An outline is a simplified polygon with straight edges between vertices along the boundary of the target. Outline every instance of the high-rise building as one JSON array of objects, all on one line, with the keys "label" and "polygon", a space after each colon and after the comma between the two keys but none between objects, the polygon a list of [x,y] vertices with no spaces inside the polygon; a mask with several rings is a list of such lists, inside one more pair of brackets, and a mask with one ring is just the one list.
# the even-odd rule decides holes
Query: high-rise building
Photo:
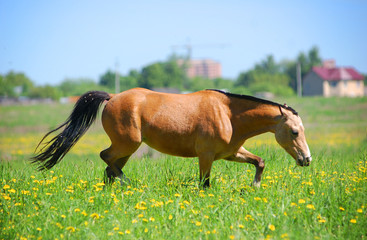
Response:
[{"label": "high-rise building", "polygon": [[221,64],[218,62],[210,59],[206,59],[198,60],[200,59],[191,60],[187,60],[179,59],[177,62],[179,66],[180,66],[184,65],[186,73],[189,78],[197,77],[197,76],[210,79],[220,78],[222,75],[221,68]]}]

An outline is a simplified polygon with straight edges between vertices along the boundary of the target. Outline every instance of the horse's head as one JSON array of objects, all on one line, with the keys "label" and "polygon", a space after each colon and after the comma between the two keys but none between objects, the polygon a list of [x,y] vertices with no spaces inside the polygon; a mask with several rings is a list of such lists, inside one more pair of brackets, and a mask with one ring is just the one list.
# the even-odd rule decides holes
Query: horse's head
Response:
[{"label": "horse's head", "polygon": [[304,166],[309,166],[312,159],[310,151],[308,145],[306,141],[304,130],[305,130],[301,119],[296,112],[292,109],[285,105],[283,107],[279,107],[281,114],[281,118],[276,128],[275,135],[277,141],[296,161],[297,165]]}]

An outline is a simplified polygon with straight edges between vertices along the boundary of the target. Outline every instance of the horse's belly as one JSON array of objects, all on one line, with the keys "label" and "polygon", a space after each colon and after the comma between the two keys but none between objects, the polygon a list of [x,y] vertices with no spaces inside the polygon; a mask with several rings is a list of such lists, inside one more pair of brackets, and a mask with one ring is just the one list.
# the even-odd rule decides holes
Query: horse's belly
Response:
[{"label": "horse's belly", "polygon": [[187,157],[196,157],[197,155],[195,149],[194,141],[189,139],[186,139],[182,137],[178,136],[164,136],[158,137],[156,136],[151,138],[147,137],[143,138],[143,141],[149,146],[163,153],[176,156]]}]

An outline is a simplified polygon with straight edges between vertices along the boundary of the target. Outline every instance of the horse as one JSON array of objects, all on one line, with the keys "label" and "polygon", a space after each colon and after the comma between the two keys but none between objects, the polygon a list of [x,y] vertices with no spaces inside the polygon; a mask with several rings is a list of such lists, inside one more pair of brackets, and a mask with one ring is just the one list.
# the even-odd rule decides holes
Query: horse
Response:
[{"label": "horse", "polygon": [[36,151],[49,135],[60,129],[60,133],[44,144],[36,156],[32,157],[32,163],[38,163],[38,170],[48,170],[58,163],[83,135],[95,120],[100,107],[106,102],[102,114],[102,125],[111,142],[110,147],[100,152],[100,157],[107,165],[105,172],[107,182],[113,182],[116,177],[126,184],[129,180],[122,170],[132,154],[136,151],[143,142],[155,149],[166,154],[183,157],[198,157],[201,186],[205,188],[210,186],[210,175],[213,162],[220,159],[252,164],[257,168],[252,186],[260,187],[261,177],[266,163],[262,158],[253,154],[244,148],[245,141],[253,136],[268,132],[274,133],[276,141],[295,159],[297,166],[309,166],[312,160],[311,154],[306,141],[305,131],[301,118],[293,108],[270,101],[250,96],[235,94],[219,90],[209,89],[187,94],[175,94],[161,93],[141,88],[135,88],[116,94],[111,94],[101,91],[90,91],[81,96],[75,105],[71,114],[65,122],[45,135],[37,146]]}]

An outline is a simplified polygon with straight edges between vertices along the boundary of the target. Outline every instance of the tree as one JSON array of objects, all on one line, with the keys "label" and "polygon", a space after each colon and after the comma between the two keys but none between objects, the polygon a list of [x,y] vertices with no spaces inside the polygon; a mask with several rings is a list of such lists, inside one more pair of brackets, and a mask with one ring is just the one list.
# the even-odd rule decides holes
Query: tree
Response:
[{"label": "tree", "polygon": [[136,70],[130,70],[129,74],[126,76],[121,76],[119,80],[120,80],[120,87],[121,91],[124,91],[129,89],[134,88],[138,86],[138,82],[139,74]]},{"label": "tree", "polygon": [[307,54],[300,52],[298,56],[297,57],[296,61],[288,61],[287,65],[285,68],[284,72],[289,76],[291,81],[289,85],[295,90],[296,90],[297,86],[297,79],[296,74],[297,64],[299,63],[301,67],[301,76],[302,78],[308,73],[311,71],[312,67],[316,66],[321,65],[322,61],[321,57],[319,55],[319,50],[317,46],[315,46],[311,48]]},{"label": "tree", "polygon": [[154,63],[143,68],[141,72],[141,74],[138,80],[138,86],[146,88],[151,89],[154,87],[165,87],[164,81],[165,75],[163,64],[158,62],[159,63]]},{"label": "tree", "polygon": [[1,95],[4,96],[16,97],[21,96],[27,96],[29,92],[33,87],[34,86],[32,81],[23,73],[16,73],[12,71],[11,71],[1,78],[0,87],[1,87],[0,92]]},{"label": "tree", "polygon": [[99,84],[106,87],[110,89],[114,89],[115,87],[115,73],[110,70],[106,70],[108,71],[100,77]]},{"label": "tree", "polygon": [[189,90],[192,91],[198,91],[206,89],[212,89],[216,88],[215,85],[214,81],[210,79],[204,78],[198,76],[190,79],[189,80]]},{"label": "tree", "polygon": [[278,64],[275,61],[273,56],[272,55],[268,55],[265,60],[261,61],[260,63],[256,64],[255,65],[254,69],[257,71],[273,74],[278,73],[280,69]]},{"label": "tree", "polygon": [[98,90],[105,91],[109,92],[110,90],[105,86],[98,85],[97,83],[90,79],[65,79],[58,87],[62,94],[62,96],[79,96],[83,94],[88,91],[94,90]]},{"label": "tree", "polygon": [[174,60],[170,60],[166,62],[157,62],[149,65],[143,68],[140,75],[138,79],[138,85],[141,87],[147,88],[149,89],[161,87],[171,87],[181,89],[183,84],[183,81],[185,77],[184,71],[180,68]]},{"label": "tree", "polygon": [[30,92],[29,93],[29,97],[32,98],[49,98],[53,100],[58,100],[61,96],[62,95],[61,91],[57,88],[49,85],[45,85],[45,86],[36,87],[32,88]]}]

